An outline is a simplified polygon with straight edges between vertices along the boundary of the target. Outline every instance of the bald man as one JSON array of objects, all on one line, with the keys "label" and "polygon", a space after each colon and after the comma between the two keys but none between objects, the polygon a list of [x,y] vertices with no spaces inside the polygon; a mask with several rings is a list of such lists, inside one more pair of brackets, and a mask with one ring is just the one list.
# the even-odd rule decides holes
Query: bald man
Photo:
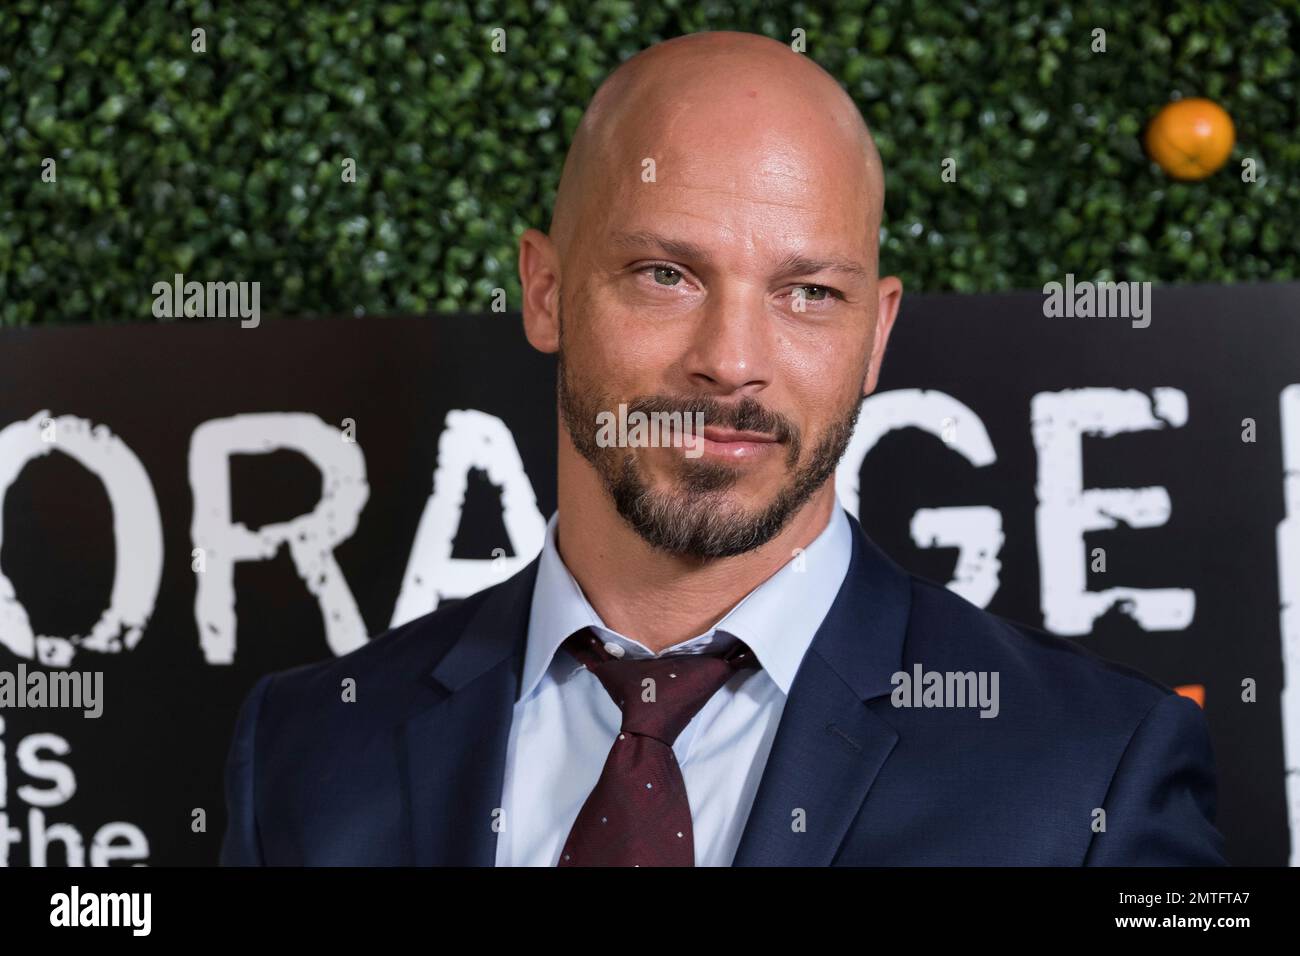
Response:
[{"label": "bald man", "polygon": [[[224,864],[570,866],[1223,864],[1211,749],[1200,708],[1163,685],[1059,638],[997,618],[892,563],[837,504],[833,473],[852,435],[862,398],[874,391],[901,297],[900,280],[877,273],[884,180],[879,156],[856,106],[826,71],[772,39],[726,31],[677,37],[634,56],[603,82],[582,119],[565,163],[549,234],[529,229],[519,243],[526,339],[558,360],[558,503],[540,555],[512,579],[390,631],[343,658],[261,678],[242,707],[228,764]],[[665,426],[658,442],[626,424],[638,416]],[[367,692],[340,708],[337,690],[346,676]]]}]

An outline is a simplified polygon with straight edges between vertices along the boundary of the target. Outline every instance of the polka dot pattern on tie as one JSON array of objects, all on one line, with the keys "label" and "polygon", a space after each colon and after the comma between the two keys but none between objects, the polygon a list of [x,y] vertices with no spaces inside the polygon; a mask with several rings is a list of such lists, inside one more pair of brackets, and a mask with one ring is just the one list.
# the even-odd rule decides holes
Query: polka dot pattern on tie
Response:
[{"label": "polka dot pattern on tie", "polygon": [[[759,666],[751,651],[739,640],[721,654],[684,654],[642,659],[628,658],[620,645],[600,641],[589,628],[572,635],[562,646],[595,676],[622,710],[622,725],[595,786],[583,805],[564,844],[559,866],[694,866],[694,843],[689,801],[680,767],[671,746],[696,713],[739,670]],[[653,686],[656,692],[643,696],[644,686]]]}]

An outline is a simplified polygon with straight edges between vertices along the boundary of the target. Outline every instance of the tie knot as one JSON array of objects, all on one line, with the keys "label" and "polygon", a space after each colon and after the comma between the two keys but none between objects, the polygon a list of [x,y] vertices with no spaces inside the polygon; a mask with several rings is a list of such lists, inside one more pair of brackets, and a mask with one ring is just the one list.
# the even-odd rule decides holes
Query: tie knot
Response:
[{"label": "tie knot", "polygon": [[563,647],[598,678],[623,713],[621,730],[657,739],[670,746],[695,715],[721,686],[738,670],[758,666],[757,658],[742,641],[737,641],[726,651],[714,653],[696,653],[637,659],[612,657],[591,629],[583,629],[566,640]]}]

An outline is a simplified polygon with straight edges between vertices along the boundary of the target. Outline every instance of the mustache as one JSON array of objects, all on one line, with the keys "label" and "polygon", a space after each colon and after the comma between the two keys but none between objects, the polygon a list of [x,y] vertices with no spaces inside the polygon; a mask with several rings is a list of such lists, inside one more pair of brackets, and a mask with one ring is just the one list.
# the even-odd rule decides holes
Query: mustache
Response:
[{"label": "mustache", "polygon": [[639,411],[646,414],[661,413],[703,414],[705,425],[772,435],[779,442],[785,443],[797,436],[797,429],[789,419],[765,407],[752,397],[746,397],[737,403],[728,404],[709,397],[676,398],[671,396],[655,395],[642,397],[627,403],[628,412]]}]

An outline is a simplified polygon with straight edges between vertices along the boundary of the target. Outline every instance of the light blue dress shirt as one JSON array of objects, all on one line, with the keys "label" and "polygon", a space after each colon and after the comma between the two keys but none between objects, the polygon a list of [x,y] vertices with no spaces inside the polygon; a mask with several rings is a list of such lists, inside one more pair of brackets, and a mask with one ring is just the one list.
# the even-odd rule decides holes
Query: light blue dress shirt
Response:
[{"label": "light blue dress shirt", "polygon": [[[700,653],[743,640],[756,654],[762,669],[740,671],[715,693],[681,733],[673,748],[683,775],[691,808],[696,866],[730,866],[738,847],[793,680],[804,655],[842,585],[852,555],[852,531],[846,513],[837,505],[827,526],[807,548],[749,594],[709,630],[660,653]],[[651,657],[655,654],[643,645],[606,627],[561,559],[556,546],[556,514],[547,525],[532,601],[520,695],[515,705],[508,746],[496,857],[496,866],[555,866],[578,813],[596,784],[621,723],[621,711],[597,678],[560,647],[571,634],[590,626],[614,656]]]}]

